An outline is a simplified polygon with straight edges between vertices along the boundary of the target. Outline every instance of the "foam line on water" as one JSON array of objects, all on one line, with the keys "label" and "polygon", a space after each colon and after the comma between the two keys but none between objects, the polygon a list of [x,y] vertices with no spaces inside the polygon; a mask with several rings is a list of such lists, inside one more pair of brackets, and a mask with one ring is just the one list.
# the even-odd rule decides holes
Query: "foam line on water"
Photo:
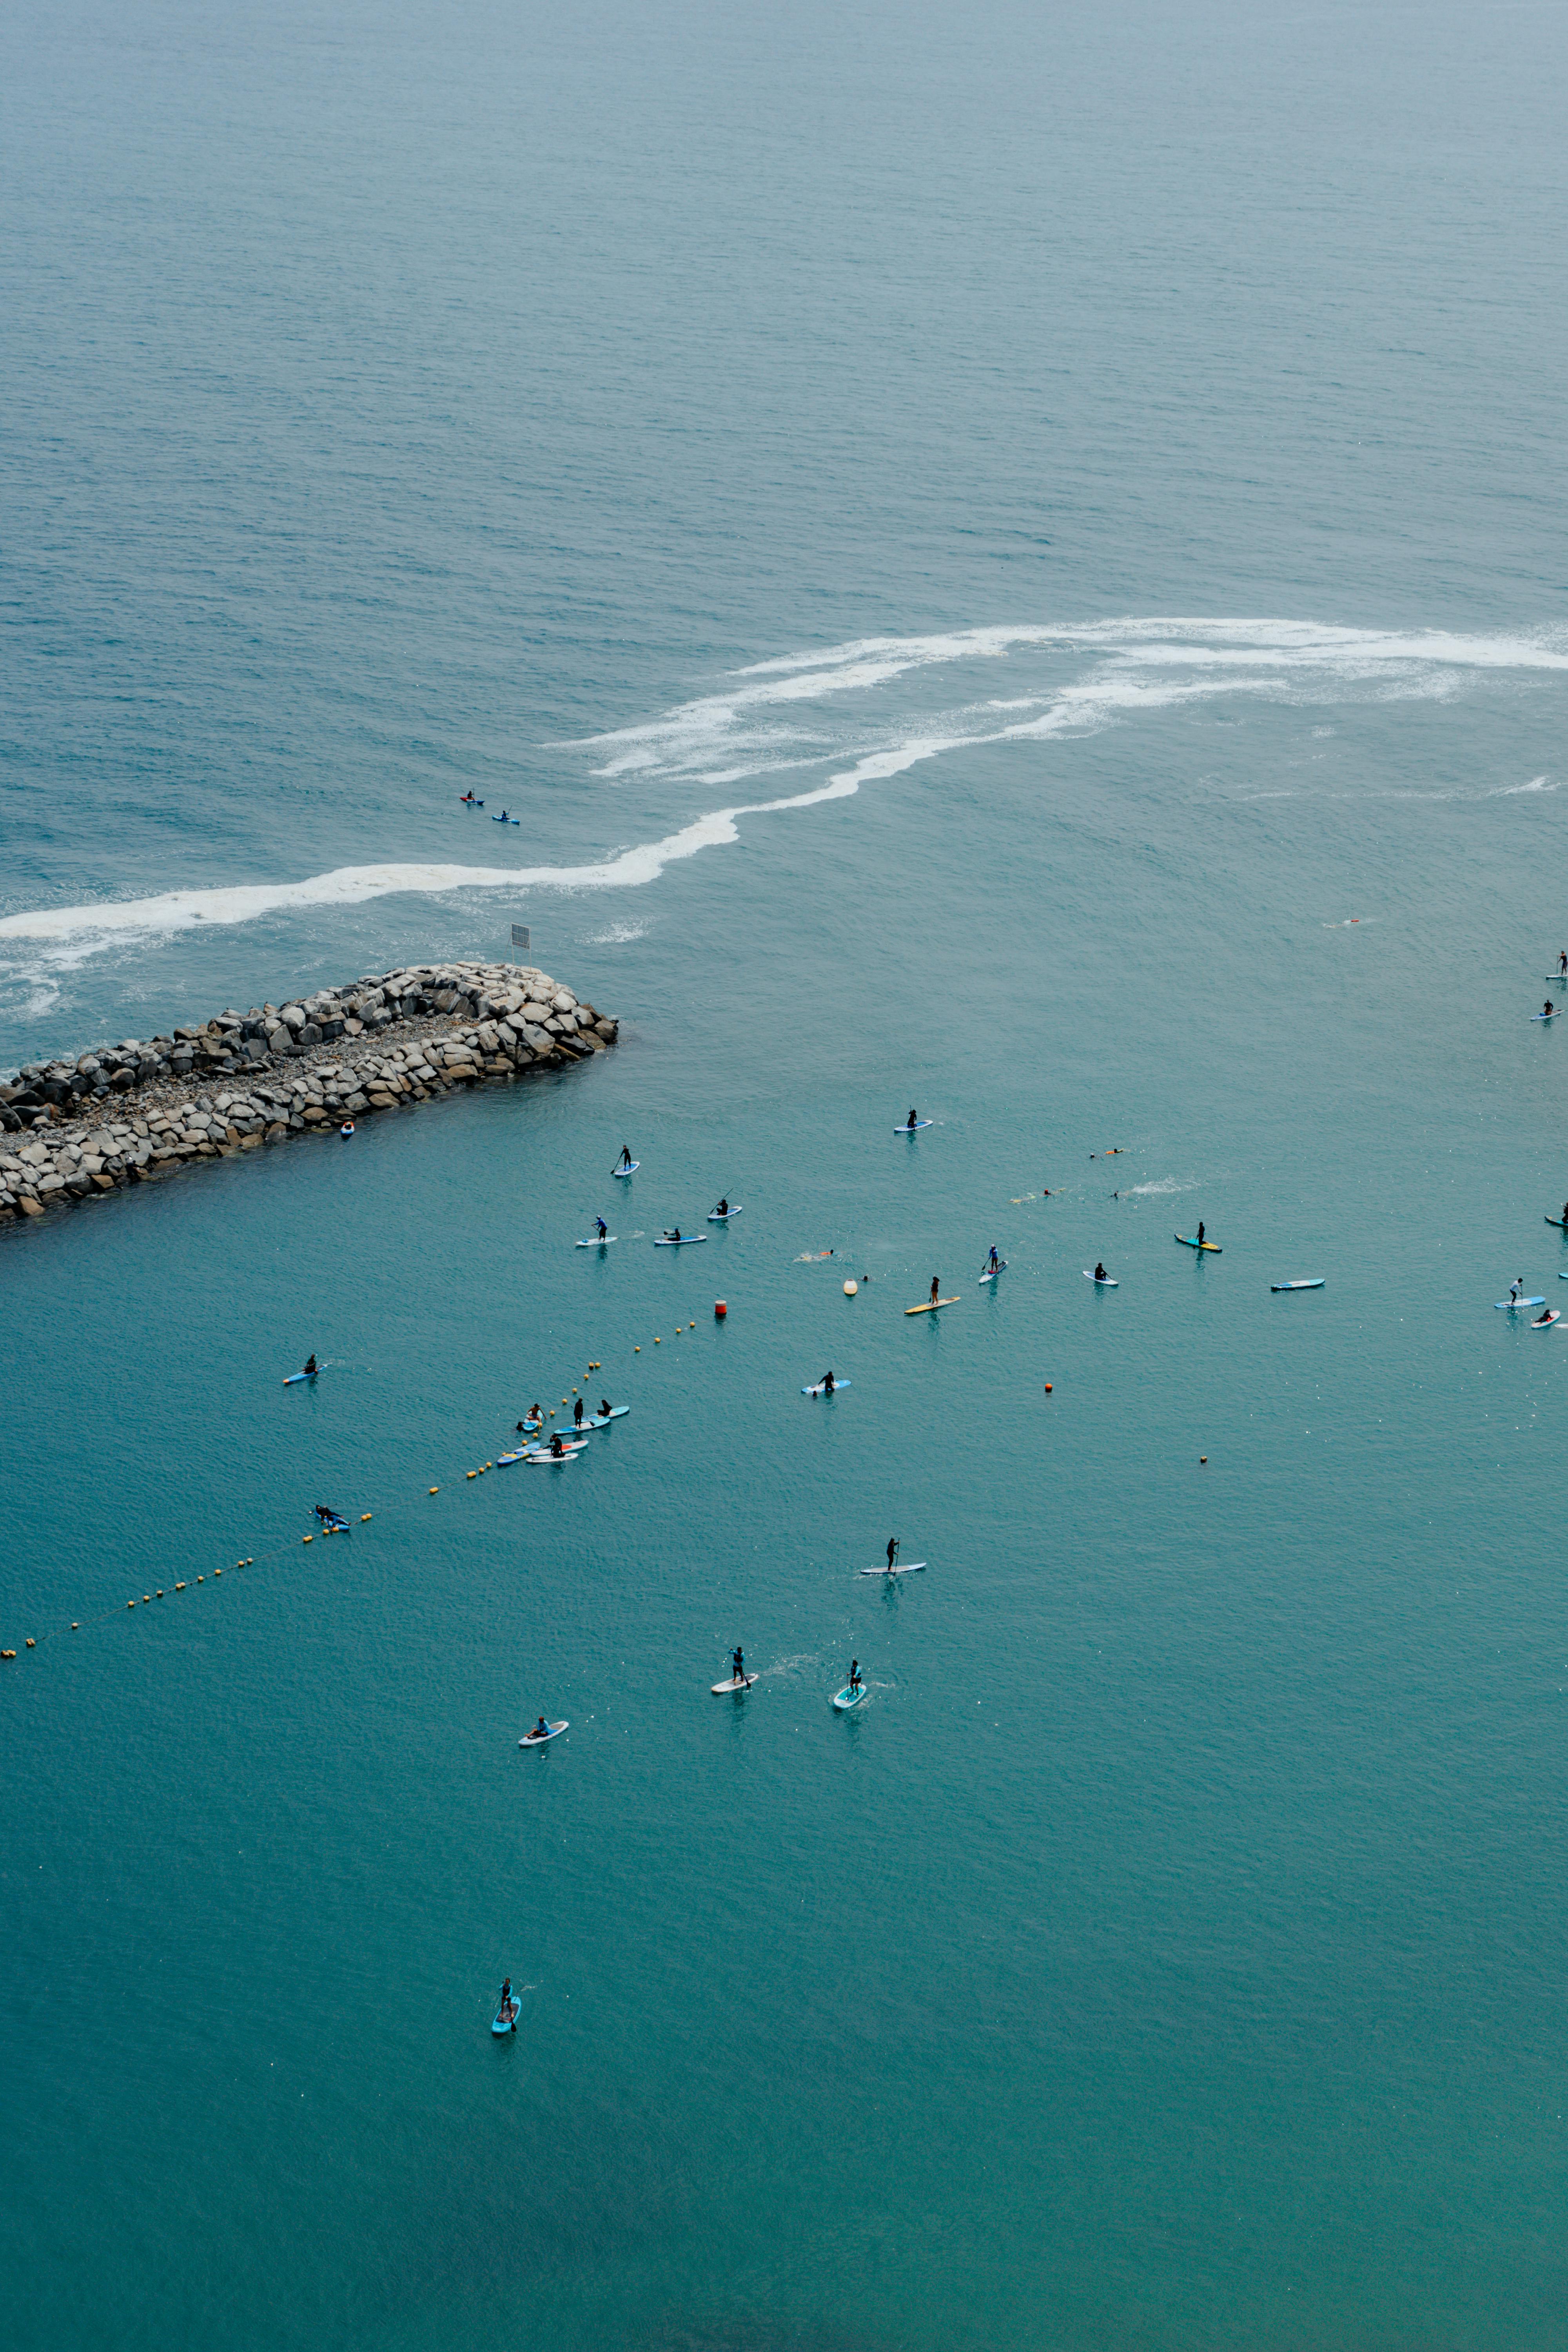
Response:
[{"label": "foam line on water", "polygon": [[[825,781],[800,793],[704,811],[670,833],[592,864],[513,867],[404,862],[339,867],[303,879],[195,887],[133,900],[21,911],[0,919],[0,940],[31,943],[9,968],[28,972],[39,961],[59,971],[95,953],[194,929],[240,924],[271,914],[360,905],[387,896],[532,889],[626,889],[650,885],[672,864],[737,841],[742,819],[812,808],[958,749],[1075,736],[1196,699],[1245,693],[1310,704],[1373,689],[1382,697],[1442,698],[1481,672],[1568,671],[1568,632],[1489,635],[1345,628],[1297,620],[1131,617],[1089,624],[1010,624],[914,636],[859,639],[823,650],[781,655],[734,672],[726,692],[700,697],[647,720],[571,746],[601,755],[595,772],[612,782],[634,775],[679,780],[694,790],[814,765],[831,768]],[[1079,677],[1041,677],[1038,691],[971,700],[947,711],[916,713],[886,690],[910,674],[1012,658],[1034,649],[1062,658],[1091,656]]]}]

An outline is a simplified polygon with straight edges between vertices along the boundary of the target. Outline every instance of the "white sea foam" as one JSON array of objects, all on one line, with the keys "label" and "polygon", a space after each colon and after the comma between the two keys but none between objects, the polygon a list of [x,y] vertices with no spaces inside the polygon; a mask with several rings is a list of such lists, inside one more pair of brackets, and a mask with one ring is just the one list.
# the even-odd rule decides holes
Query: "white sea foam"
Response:
[{"label": "white sea foam", "polygon": [[[1294,620],[1126,617],[1083,625],[1001,625],[907,637],[864,638],[825,649],[778,655],[734,672],[720,692],[701,696],[647,720],[564,747],[594,754],[594,773],[612,784],[636,776],[699,792],[813,766],[829,771],[811,790],[697,813],[675,831],[592,863],[515,867],[400,863],[341,867],[303,879],[188,887],[141,899],[18,912],[0,919],[0,942],[26,942],[9,965],[36,986],[87,956],[205,925],[227,926],[281,912],[354,906],[389,895],[637,888],[656,881],[671,864],[737,841],[742,820],[811,808],[959,749],[1071,739],[1163,710],[1242,694],[1312,706],[1371,698],[1442,699],[1484,674],[1568,671],[1568,632],[1482,635],[1345,628]],[[1018,677],[1021,693],[964,699],[945,711],[916,707],[912,677],[1036,655],[1039,678]],[[1506,792],[1556,789],[1542,777]]]}]

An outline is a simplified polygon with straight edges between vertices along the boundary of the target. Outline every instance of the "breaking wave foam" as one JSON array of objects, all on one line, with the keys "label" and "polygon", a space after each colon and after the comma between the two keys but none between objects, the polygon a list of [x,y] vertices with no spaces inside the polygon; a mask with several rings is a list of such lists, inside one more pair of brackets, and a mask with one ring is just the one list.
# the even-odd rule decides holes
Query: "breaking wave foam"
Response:
[{"label": "breaking wave foam", "polygon": [[[1568,671],[1568,634],[1479,635],[1354,629],[1269,619],[1129,618],[1079,625],[1002,625],[901,638],[865,638],[817,652],[779,655],[733,672],[726,691],[700,697],[648,720],[562,748],[599,755],[594,773],[611,784],[636,776],[710,789],[753,776],[826,765],[826,780],[799,793],[730,805],[698,814],[673,833],[588,865],[510,867],[416,863],[343,866],[301,880],[184,888],[142,899],[39,909],[0,918],[0,942],[32,943],[26,969],[64,968],[102,950],[163,937],[192,927],[237,925],[281,911],[361,905],[384,896],[482,891],[625,889],[654,883],[671,864],[737,841],[742,820],[816,807],[959,749],[1081,736],[1173,706],[1243,693],[1316,706],[1360,698],[1441,699],[1483,674]],[[964,700],[946,710],[917,712],[892,689],[911,677],[1028,656],[1043,656],[1047,673],[1034,691]],[[1078,676],[1061,676],[1064,666],[1088,663]]]}]

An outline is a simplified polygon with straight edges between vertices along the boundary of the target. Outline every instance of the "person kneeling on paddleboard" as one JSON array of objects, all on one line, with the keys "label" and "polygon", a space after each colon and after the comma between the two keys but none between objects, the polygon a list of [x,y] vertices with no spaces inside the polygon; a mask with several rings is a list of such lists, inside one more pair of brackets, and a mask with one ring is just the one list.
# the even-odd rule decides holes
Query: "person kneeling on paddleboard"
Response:
[{"label": "person kneeling on paddleboard", "polygon": [[715,1214],[722,1218],[727,1218],[729,1214],[729,1204],[726,1195],[720,1200]]},{"label": "person kneeling on paddleboard", "polygon": [[1105,1282],[1108,1278],[1107,1274],[1102,1263],[1097,1261],[1093,1278],[1098,1282]]}]

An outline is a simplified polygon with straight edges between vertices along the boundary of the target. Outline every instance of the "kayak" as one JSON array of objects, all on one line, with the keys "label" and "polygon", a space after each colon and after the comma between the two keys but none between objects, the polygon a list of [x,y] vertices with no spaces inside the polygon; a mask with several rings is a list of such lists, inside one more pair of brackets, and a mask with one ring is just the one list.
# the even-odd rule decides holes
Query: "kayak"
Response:
[{"label": "kayak", "polygon": [[1548,1328],[1559,1319],[1559,1310],[1552,1309],[1531,1323],[1531,1328]]},{"label": "kayak", "polygon": [[1084,1277],[1094,1283],[1096,1286],[1110,1287],[1118,1286],[1118,1279],[1107,1276],[1098,1276],[1090,1269],[1084,1269]]},{"label": "kayak", "polygon": [[300,1372],[284,1377],[282,1385],[289,1385],[314,1380],[319,1377],[320,1367],[316,1372]]},{"label": "kayak", "polygon": [[615,1234],[596,1235],[578,1240],[574,1245],[579,1248],[602,1247],[618,1239]]},{"label": "kayak", "polygon": [[1517,1299],[1495,1302],[1496,1307],[1502,1311],[1516,1311],[1521,1308],[1543,1306],[1545,1301],[1543,1297],[1522,1297]]},{"label": "kayak", "polygon": [[880,1577],[896,1576],[925,1570],[928,1563],[921,1561],[914,1563],[896,1565],[892,1568],[881,1567],[862,1570],[857,1572],[862,1577]]},{"label": "kayak", "polygon": [[754,1672],[739,1678],[733,1678],[710,1686],[713,1695],[739,1694],[748,1690],[759,1677]]},{"label": "kayak", "polygon": [[[825,1383],[821,1382],[813,1385],[803,1387],[801,1392],[808,1396],[815,1397],[823,1395],[826,1391]],[[833,1394],[849,1387],[852,1383],[849,1379],[835,1380]]]},{"label": "kayak", "polygon": [[531,1731],[521,1738],[519,1742],[520,1748],[542,1747],[551,1739],[565,1731],[569,1727],[568,1721],[563,1720],[548,1724],[544,1734]]},{"label": "kayak", "polygon": [[633,1175],[640,1166],[640,1161],[634,1160],[627,1166],[619,1166],[612,1170],[612,1175],[616,1178],[625,1178]]},{"label": "kayak", "polygon": [[520,2008],[516,1994],[510,1994],[503,1998],[492,2022],[492,2034],[499,2036],[510,2032],[515,2032]]},{"label": "kayak", "polygon": [[1270,1287],[1272,1292],[1303,1291],[1324,1287],[1324,1278],[1307,1278],[1271,1284]]},{"label": "kayak", "polygon": [[1215,1254],[1222,1254],[1222,1245],[1215,1244],[1205,1239],[1201,1242],[1194,1237],[1185,1237],[1176,1234],[1174,1237],[1180,1244]]},{"label": "kayak", "polygon": [[994,1280],[995,1276],[1002,1271],[1005,1269],[1009,1262],[1005,1260],[1000,1260],[996,1268],[984,1271],[978,1279],[982,1285]]},{"label": "kayak", "polygon": [[893,1130],[896,1135],[908,1135],[930,1127],[933,1122],[929,1119],[921,1119],[911,1123],[906,1123],[898,1127]]},{"label": "kayak", "polygon": [[959,1301],[956,1295],[952,1297],[936,1299],[904,1310],[907,1316],[926,1313]]},{"label": "kayak", "polygon": [[705,1243],[709,1236],[691,1234],[668,1234],[655,1241],[654,1246],[680,1246],[697,1243]]},{"label": "kayak", "polygon": [[859,1690],[854,1691],[847,1685],[833,1696],[832,1705],[837,1711],[847,1711],[861,1703],[867,1695],[866,1687],[863,1684]]},{"label": "kayak", "polygon": [[492,821],[504,824],[519,825],[521,821],[502,814],[492,815]]},{"label": "kayak", "polygon": [[721,1213],[718,1212],[709,1213],[708,1222],[726,1222],[742,1213],[743,1204],[737,1204],[727,1212]]},{"label": "kayak", "polygon": [[623,1405],[612,1407],[607,1414],[587,1416],[579,1427],[584,1430],[605,1428],[615,1418],[623,1417],[629,1412],[630,1408]]}]

